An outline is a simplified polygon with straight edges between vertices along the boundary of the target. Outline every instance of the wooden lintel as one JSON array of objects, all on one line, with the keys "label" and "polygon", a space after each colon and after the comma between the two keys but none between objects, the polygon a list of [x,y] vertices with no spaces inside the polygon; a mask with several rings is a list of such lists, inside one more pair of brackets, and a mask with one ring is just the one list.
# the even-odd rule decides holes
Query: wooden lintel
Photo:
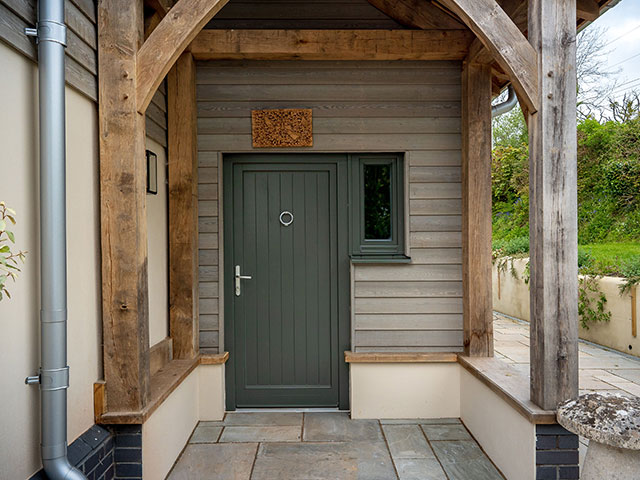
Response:
[{"label": "wooden lintel", "polygon": [[536,53],[516,24],[498,4],[495,0],[441,0],[441,2],[459,16],[476,35],[500,65],[509,75],[515,88],[521,95],[530,111],[535,112],[538,108],[538,82]]},{"label": "wooden lintel", "polygon": [[358,352],[344,351],[345,363],[451,363],[455,363],[458,357],[457,353],[447,352],[420,353],[408,352],[381,353],[375,352]]},{"label": "wooden lintel", "polygon": [[142,3],[128,0],[100,0],[98,4],[99,116],[102,290],[103,358],[108,410],[141,409],[146,406],[149,395],[149,321],[146,194],[145,119],[136,109],[135,52],[142,40],[143,20]]},{"label": "wooden lintel", "polygon": [[197,34],[220,9],[226,4],[228,0],[179,0],[171,9],[171,14],[164,17],[140,48],[135,56],[135,77],[137,108],[140,113],[144,113],[158,87],[178,58]]},{"label": "wooden lintel", "polygon": [[369,0],[367,1],[388,16],[392,18],[399,23],[410,28],[425,29],[466,29],[465,25],[443,11],[431,1],[419,0]]},{"label": "wooden lintel", "polygon": [[463,314],[463,334],[465,353],[470,356],[493,356],[493,332],[491,267],[491,236],[492,232],[491,219],[491,100],[492,96],[491,67],[486,64],[473,64],[465,63],[462,74],[462,184]]},{"label": "wooden lintel", "polygon": [[529,38],[537,54],[537,75],[542,79],[538,102],[540,109],[535,113],[529,111],[530,203],[530,307],[531,329],[531,399],[543,409],[554,409],[561,402],[578,396],[578,281],[577,258],[577,178],[576,101],[576,41],[575,0],[529,0]]},{"label": "wooden lintel", "polygon": [[196,68],[192,55],[188,52],[182,54],[167,76],[167,117],[169,182],[169,197],[168,214],[171,227],[169,231],[169,328],[173,344],[174,358],[181,359],[193,358],[198,352],[198,263],[197,138],[197,117],[195,72]]},{"label": "wooden lintel", "polygon": [[462,30],[203,30],[191,44],[191,51],[195,58],[201,60],[242,59],[265,60],[460,60],[465,57],[473,37],[470,32]]}]

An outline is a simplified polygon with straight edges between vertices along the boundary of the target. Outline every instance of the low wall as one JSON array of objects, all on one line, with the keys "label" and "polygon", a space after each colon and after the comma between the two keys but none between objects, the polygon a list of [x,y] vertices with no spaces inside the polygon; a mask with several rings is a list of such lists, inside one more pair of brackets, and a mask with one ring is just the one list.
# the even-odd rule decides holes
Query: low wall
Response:
[{"label": "low wall", "polygon": [[[630,293],[620,294],[619,288],[625,279],[613,277],[602,277],[598,281],[601,290],[607,298],[606,311],[611,312],[611,321],[592,324],[586,329],[579,327],[579,338],[636,356],[640,356],[640,336],[632,337],[632,302]],[[498,275],[497,267],[493,266],[493,309],[501,313],[528,321],[530,320],[529,304],[529,289],[522,279],[527,259],[517,259],[512,262],[519,278],[514,278],[508,269]],[[636,311],[640,316],[640,296],[636,294]]]}]

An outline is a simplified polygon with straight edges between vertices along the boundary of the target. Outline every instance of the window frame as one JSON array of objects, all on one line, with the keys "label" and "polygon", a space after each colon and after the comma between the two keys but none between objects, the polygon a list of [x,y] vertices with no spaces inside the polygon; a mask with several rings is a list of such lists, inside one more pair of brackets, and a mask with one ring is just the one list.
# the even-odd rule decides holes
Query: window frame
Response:
[{"label": "window frame", "polygon": [[[361,261],[392,260],[400,261],[408,259],[405,254],[404,182],[404,155],[400,153],[359,153],[349,155],[350,187],[350,249],[352,261]],[[368,165],[390,165],[391,175],[390,183],[391,191],[391,238],[387,240],[373,240],[365,238],[365,221],[364,169]]]}]

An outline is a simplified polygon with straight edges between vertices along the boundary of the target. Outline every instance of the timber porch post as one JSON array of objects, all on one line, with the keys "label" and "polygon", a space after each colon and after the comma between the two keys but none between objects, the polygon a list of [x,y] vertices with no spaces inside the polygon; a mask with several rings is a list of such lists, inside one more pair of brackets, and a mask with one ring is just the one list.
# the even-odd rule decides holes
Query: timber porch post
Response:
[{"label": "timber porch post", "polygon": [[149,325],[147,250],[145,127],[145,116],[138,112],[136,98],[136,53],[143,41],[143,6],[140,0],[98,0],[99,104],[101,233],[102,259],[103,353],[108,411],[140,411],[146,406],[149,396]]},{"label": "timber porch post", "polygon": [[491,193],[491,68],[489,64],[465,62],[462,73],[462,220],[463,274],[463,313],[465,354],[471,356],[493,356],[493,329],[491,267],[492,202]]},{"label": "timber porch post", "polygon": [[577,151],[576,126],[576,0],[529,0],[529,39],[538,55],[539,110],[529,116],[530,174],[530,246],[531,268],[530,294],[531,340],[531,399],[543,409],[555,409],[559,402],[578,396],[578,335],[577,218]]}]

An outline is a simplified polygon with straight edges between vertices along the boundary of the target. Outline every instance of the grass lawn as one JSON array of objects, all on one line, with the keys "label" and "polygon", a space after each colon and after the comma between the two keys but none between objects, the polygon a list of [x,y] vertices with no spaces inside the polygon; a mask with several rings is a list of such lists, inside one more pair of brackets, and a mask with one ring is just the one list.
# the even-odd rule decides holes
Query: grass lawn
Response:
[{"label": "grass lawn", "polygon": [[637,264],[640,260],[640,243],[606,243],[602,244],[579,245],[580,259],[580,263],[589,270],[594,269],[598,273],[604,275],[621,275],[621,266],[632,263]]}]

